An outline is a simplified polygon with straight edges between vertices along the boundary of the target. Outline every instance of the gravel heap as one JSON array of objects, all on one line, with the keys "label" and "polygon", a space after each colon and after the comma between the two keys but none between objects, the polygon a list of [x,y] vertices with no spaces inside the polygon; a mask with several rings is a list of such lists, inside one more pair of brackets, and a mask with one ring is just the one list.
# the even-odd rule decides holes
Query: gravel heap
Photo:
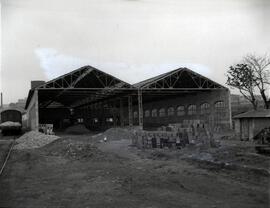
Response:
[{"label": "gravel heap", "polygon": [[29,131],[31,132],[28,132],[23,135],[16,140],[17,143],[19,143],[14,146],[14,149],[28,149],[39,148],[45,145],[50,143],[55,140],[59,139],[59,137],[54,135],[46,135],[42,133],[34,131]]},{"label": "gravel heap", "polygon": [[4,122],[0,124],[0,127],[11,127],[16,126],[14,127],[19,127],[22,125],[18,122],[6,121],[8,122]]}]

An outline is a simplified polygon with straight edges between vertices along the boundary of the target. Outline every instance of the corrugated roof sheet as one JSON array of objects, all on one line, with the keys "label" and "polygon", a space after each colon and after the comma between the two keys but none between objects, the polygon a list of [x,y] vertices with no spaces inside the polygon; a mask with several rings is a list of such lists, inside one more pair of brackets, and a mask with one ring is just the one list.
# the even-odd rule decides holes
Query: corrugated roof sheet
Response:
[{"label": "corrugated roof sheet", "polygon": [[259,110],[254,110],[239,114],[239,115],[234,116],[234,118],[270,118],[270,109],[263,109]]}]

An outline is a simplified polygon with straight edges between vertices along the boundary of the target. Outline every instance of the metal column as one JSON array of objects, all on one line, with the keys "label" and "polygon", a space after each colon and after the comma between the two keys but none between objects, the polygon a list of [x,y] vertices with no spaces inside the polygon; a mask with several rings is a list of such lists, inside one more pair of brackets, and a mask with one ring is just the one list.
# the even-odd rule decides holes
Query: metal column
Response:
[{"label": "metal column", "polygon": [[229,116],[229,126],[231,130],[233,126],[232,125],[232,116],[231,101],[231,97],[230,90],[228,90],[227,94],[228,98],[228,100],[227,98],[228,102]]},{"label": "metal column", "polygon": [[142,96],[142,92],[139,88],[138,93],[138,114],[139,126],[142,127],[143,127],[143,111]]},{"label": "metal column", "polygon": [[120,98],[120,125],[123,126],[124,126],[124,117],[123,104],[123,100],[124,99]]},{"label": "metal column", "polygon": [[35,122],[36,120],[35,126],[35,130],[38,131],[39,129],[39,109],[38,94],[38,90],[35,90],[34,94],[35,92],[35,115],[36,119]]},{"label": "metal column", "polygon": [[133,116],[132,101],[132,96],[128,96],[128,110],[129,124],[130,127],[133,126]]},{"label": "metal column", "polygon": [[117,107],[116,100],[114,100],[112,104],[112,107],[113,111],[112,109],[113,115],[113,126],[116,127],[117,125],[117,112],[116,105]]}]

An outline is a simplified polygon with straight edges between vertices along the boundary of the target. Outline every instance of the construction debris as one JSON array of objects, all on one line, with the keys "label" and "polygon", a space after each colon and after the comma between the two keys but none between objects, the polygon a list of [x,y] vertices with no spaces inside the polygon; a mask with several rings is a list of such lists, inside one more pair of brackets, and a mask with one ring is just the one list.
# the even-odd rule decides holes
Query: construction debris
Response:
[{"label": "construction debris", "polygon": [[254,138],[254,141],[258,144],[255,148],[257,152],[257,153],[266,155],[270,155],[270,128],[268,128],[270,127],[262,129]]},{"label": "construction debris", "polygon": [[15,143],[19,143],[14,146],[14,149],[28,149],[39,148],[45,145],[50,143],[55,140],[59,139],[59,137],[54,135],[46,135],[42,133],[35,131],[31,131],[26,133],[17,139]]},{"label": "construction debris", "polygon": [[219,142],[213,139],[213,136],[205,125],[201,124],[191,125],[176,124],[172,124],[167,127],[159,128],[159,131],[148,131],[138,130],[133,132],[132,144],[140,148],[175,148],[180,149],[184,147],[189,144],[197,146],[212,147],[219,147]]},{"label": "construction debris", "polygon": [[91,144],[75,143],[65,143],[65,142],[60,145],[56,145],[54,143],[54,147],[49,147],[47,151],[50,152],[47,154],[54,156],[62,156],[66,157],[70,159],[74,159],[78,160],[83,159],[99,159],[104,158],[104,154],[95,146]]},{"label": "construction debris", "polygon": [[270,144],[270,127],[266,128],[265,128],[260,131],[253,139],[259,144]]}]

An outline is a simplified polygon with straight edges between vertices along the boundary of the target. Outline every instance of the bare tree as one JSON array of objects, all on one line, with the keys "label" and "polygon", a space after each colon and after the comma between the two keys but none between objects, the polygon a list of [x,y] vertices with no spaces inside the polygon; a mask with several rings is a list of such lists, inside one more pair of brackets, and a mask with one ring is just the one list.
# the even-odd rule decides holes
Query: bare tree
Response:
[{"label": "bare tree", "polygon": [[264,102],[264,105],[266,109],[269,109],[270,107],[270,98],[266,95],[266,91],[269,90],[270,84],[270,57],[266,56],[268,55],[260,56],[252,55],[249,55],[245,56],[243,61],[253,72],[254,80],[255,84],[259,91]]},{"label": "bare tree", "polygon": [[254,109],[256,110],[257,108],[257,101],[255,97],[255,90],[256,84],[254,78],[254,71],[246,64],[237,64],[234,66],[230,66],[230,68],[227,72],[227,81],[226,83],[230,86],[237,88],[244,97],[252,103]]}]

